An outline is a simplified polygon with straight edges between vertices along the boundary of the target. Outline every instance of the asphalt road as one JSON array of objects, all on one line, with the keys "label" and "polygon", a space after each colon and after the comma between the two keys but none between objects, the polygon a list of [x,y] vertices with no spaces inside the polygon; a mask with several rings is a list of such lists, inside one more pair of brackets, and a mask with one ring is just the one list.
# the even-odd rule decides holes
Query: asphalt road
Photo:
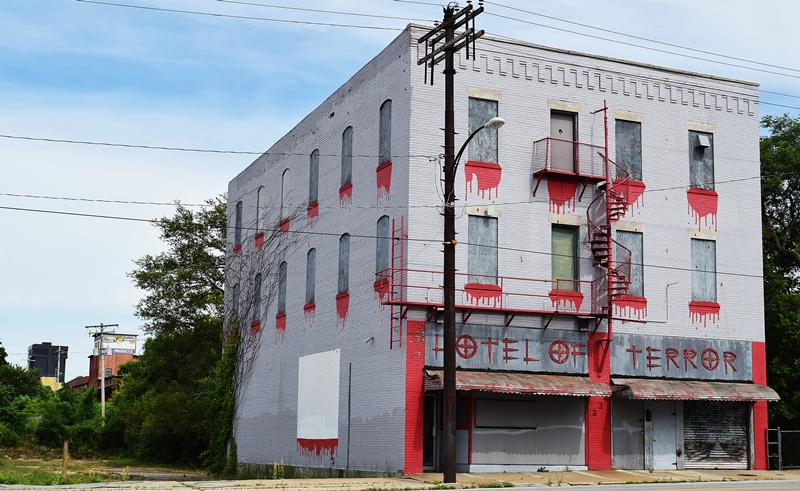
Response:
[{"label": "asphalt road", "polygon": [[[729,491],[772,490],[800,490],[800,480],[777,480],[773,481],[751,481],[715,482],[669,483],[625,484],[597,485],[581,485],[579,489],[601,489],[607,491],[613,490],[636,491],[653,491],[668,490],[697,491],[706,490]],[[541,490],[542,484],[534,487],[515,487],[513,491]]]}]

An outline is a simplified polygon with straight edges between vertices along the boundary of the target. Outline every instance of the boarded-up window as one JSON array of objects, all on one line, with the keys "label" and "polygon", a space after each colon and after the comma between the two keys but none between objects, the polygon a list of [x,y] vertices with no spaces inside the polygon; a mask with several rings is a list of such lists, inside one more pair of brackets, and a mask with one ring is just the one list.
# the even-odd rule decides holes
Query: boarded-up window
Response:
[{"label": "boarded-up window", "polygon": [[287,281],[288,267],[285,261],[280,264],[279,271],[278,296],[278,312],[281,313],[286,311],[287,287]]},{"label": "boarded-up window", "polygon": [[261,317],[261,291],[262,277],[261,273],[257,273],[255,277],[253,285],[253,311],[252,320],[253,322],[260,321]]},{"label": "boarded-up window", "polygon": [[281,198],[281,219],[284,219],[288,217],[290,208],[290,170],[286,169],[283,173],[282,177]]},{"label": "boarded-up window", "polygon": [[554,281],[554,289],[559,290],[577,291],[578,267],[577,249],[578,241],[578,228],[568,226],[552,225],[552,251],[551,260],[552,278]]},{"label": "boarded-up window", "polygon": [[[498,133],[497,129],[488,128],[479,132],[471,141],[469,145],[469,159],[473,161],[496,163],[498,162]],[[498,116],[498,105],[497,101],[469,98],[469,135],[486,124],[491,119]]]},{"label": "boarded-up window", "polygon": [[308,203],[311,204],[316,203],[318,200],[319,167],[319,150],[315,149],[310,155],[309,174],[309,182]]},{"label": "boarded-up window", "polygon": [[343,133],[342,138],[342,149],[341,172],[341,186],[352,182],[352,155],[353,133],[353,127],[347,127]]},{"label": "boarded-up window", "polygon": [[305,304],[315,303],[315,288],[316,266],[316,249],[313,248],[308,251],[307,256],[306,283],[306,287]]},{"label": "boarded-up window", "polygon": [[497,284],[498,266],[498,227],[497,218],[493,217],[470,215],[468,223],[468,263],[469,283],[490,284]]},{"label": "boarded-up window", "polygon": [[379,165],[391,159],[391,120],[392,100],[386,100],[382,105],[380,109],[379,134]]},{"label": "boarded-up window", "polygon": [[717,302],[716,279],[716,244],[713,240],[691,239],[692,271],[692,300],[698,301],[713,302]]},{"label": "boarded-up window", "polygon": [[379,278],[386,277],[386,271],[389,267],[389,260],[391,240],[390,233],[390,221],[388,216],[383,216],[377,221],[376,260],[376,274]]},{"label": "boarded-up window", "polygon": [[266,207],[266,190],[264,186],[262,186],[258,189],[257,198],[257,205],[256,209],[257,217],[256,228],[256,232],[263,232],[265,227]]},{"label": "boarded-up window", "polygon": [[[630,282],[628,295],[644,297],[643,280],[643,234],[638,232],[617,231],[617,242],[626,249],[630,251]],[[617,261],[622,261],[626,259],[628,255],[627,251],[622,250],[618,250],[616,257]]]},{"label": "boarded-up window", "polygon": [[339,256],[338,279],[338,293],[343,293],[349,291],[349,270],[350,234],[345,234],[340,237],[339,246]]},{"label": "boarded-up window", "polygon": [[240,245],[242,242],[242,214],[243,210],[241,201],[236,203],[235,212],[235,224],[234,239],[235,245]]},{"label": "boarded-up window", "polygon": [[621,120],[616,120],[615,126],[615,149],[616,163],[628,171],[632,180],[642,181],[642,154],[641,123],[637,122]]},{"label": "boarded-up window", "polygon": [[713,134],[693,131],[689,131],[690,174],[690,187],[699,189],[714,190],[714,166],[713,143]]},{"label": "boarded-up window", "polygon": [[239,285],[237,284],[233,286],[232,297],[232,308],[231,317],[234,321],[238,319],[239,305]]}]

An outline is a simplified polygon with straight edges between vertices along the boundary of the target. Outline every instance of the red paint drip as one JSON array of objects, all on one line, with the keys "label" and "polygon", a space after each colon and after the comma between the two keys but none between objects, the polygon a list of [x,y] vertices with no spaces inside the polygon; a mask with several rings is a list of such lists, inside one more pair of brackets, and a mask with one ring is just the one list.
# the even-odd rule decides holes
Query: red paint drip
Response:
[{"label": "red paint drip", "polygon": [[581,292],[562,290],[551,290],[549,293],[552,305],[557,308],[561,307],[574,309],[577,313],[580,309],[584,298]]},{"label": "red paint drip", "polygon": [[382,278],[374,282],[373,286],[376,293],[376,298],[383,302],[388,300],[390,293],[390,283],[388,278]]},{"label": "red paint drip", "polygon": [[618,315],[626,317],[636,316],[637,320],[647,316],[647,299],[644,297],[623,295],[613,303]]},{"label": "red paint drip", "polygon": [[488,305],[491,300],[492,307],[497,307],[499,302],[502,306],[501,297],[502,291],[499,285],[467,283],[464,288],[467,294],[467,298],[471,303]]},{"label": "red paint drip", "polygon": [[336,303],[337,315],[339,319],[337,323],[341,322],[343,328],[348,314],[349,304],[349,292],[343,292],[336,295]]},{"label": "red paint drip", "polygon": [[392,167],[392,162],[389,160],[378,166],[376,170],[377,192],[378,200],[383,199],[389,199],[391,183]]},{"label": "red paint drip", "polygon": [[251,324],[251,336],[254,337],[259,333],[261,329],[261,325],[260,321],[253,321]]},{"label": "red paint drip", "polygon": [[500,165],[496,163],[473,161],[467,161],[465,165],[466,189],[466,194],[472,193],[473,189],[472,185],[473,179],[477,179],[477,194],[485,199],[487,191],[491,200],[492,190],[495,192],[495,197],[498,197],[498,188],[502,174],[502,169]]},{"label": "red paint drip", "polygon": [[290,220],[289,218],[285,218],[281,220],[279,224],[279,228],[283,236],[285,237],[289,230],[290,224]]},{"label": "red paint drip", "polygon": [[242,249],[242,245],[240,244],[238,244],[234,246],[233,251],[234,255],[236,255],[240,254]]},{"label": "red paint drip", "polygon": [[321,456],[332,457],[335,455],[338,447],[338,438],[326,439],[315,439],[297,438],[297,443],[300,453],[305,457],[311,457],[320,458]]},{"label": "red paint drip", "polygon": [[690,215],[694,218],[699,230],[701,229],[701,219],[705,221],[706,227],[709,227],[708,222],[710,216],[711,223],[714,227],[715,232],[717,229],[716,216],[718,208],[718,194],[713,190],[707,190],[692,188],[687,189],[687,197]]},{"label": "red paint drip", "polygon": [[692,323],[702,321],[705,328],[709,319],[712,323],[719,321],[720,306],[717,302],[712,302],[690,301],[689,306],[689,310]]},{"label": "red paint drip", "polygon": [[316,307],[314,301],[309,303],[305,304],[303,308],[304,312],[304,316],[305,320],[309,323],[309,326],[312,326],[314,320]]},{"label": "red paint drip", "polygon": [[563,214],[567,212],[576,210],[576,193],[579,183],[571,179],[559,179],[554,176],[549,176],[547,185],[550,203],[550,211],[553,213]]},{"label": "red paint drip", "polygon": [[614,183],[615,189],[619,192],[623,193],[624,202],[632,213],[634,206],[641,209],[644,205],[644,198],[643,194],[647,186],[642,181],[634,181],[632,180],[625,184],[623,184],[621,180],[615,180]]},{"label": "red paint drip", "polygon": [[256,234],[255,239],[255,246],[256,250],[260,249],[264,242],[264,232],[260,232]]},{"label": "red paint drip", "polygon": [[309,204],[307,208],[307,213],[308,219],[307,223],[309,228],[314,228],[316,224],[319,213],[319,206],[317,201]]},{"label": "red paint drip", "polygon": [[347,183],[339,189],[340,198],[340,206],[346,206],[352,204],[352,183]]},{"label": "red paint drip", "polygon": [[286,316],[285,312],[281,312],[276,315],[276,330],[279,331],[285,331],[286,329]]}]

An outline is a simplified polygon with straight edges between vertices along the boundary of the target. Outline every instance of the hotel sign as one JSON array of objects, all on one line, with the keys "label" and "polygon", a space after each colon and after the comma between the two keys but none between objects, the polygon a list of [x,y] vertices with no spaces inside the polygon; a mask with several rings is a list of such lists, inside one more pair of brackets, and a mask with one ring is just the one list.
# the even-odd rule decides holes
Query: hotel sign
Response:
[{"label": "hotel sign", "polygon": [[[588,374],[587,349],[587,332],[547,329],[530,329],[509,327],[459,324],[456,327],[456,364],[459,369],[496,370],[582,374]],[[443,324],[429,321],[426,325],[425,340],[425,364],[430,367],[443,367]]]}]

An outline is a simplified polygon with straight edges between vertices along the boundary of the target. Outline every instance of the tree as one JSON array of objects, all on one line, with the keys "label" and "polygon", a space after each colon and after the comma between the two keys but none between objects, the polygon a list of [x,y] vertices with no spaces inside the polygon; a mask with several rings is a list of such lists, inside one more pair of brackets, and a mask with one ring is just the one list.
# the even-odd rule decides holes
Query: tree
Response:
[{"label": "tree", "polygon": [[760,124],[771,133],[761,138],[760,146],[761,158],[765,312],[768,382],[781,395],[781,401],[770,406],[771,425],[800,429],[800,362],[796,356],[800,347],[800,228],[800,141],[800,118],[784,116],[765,116]]}]

